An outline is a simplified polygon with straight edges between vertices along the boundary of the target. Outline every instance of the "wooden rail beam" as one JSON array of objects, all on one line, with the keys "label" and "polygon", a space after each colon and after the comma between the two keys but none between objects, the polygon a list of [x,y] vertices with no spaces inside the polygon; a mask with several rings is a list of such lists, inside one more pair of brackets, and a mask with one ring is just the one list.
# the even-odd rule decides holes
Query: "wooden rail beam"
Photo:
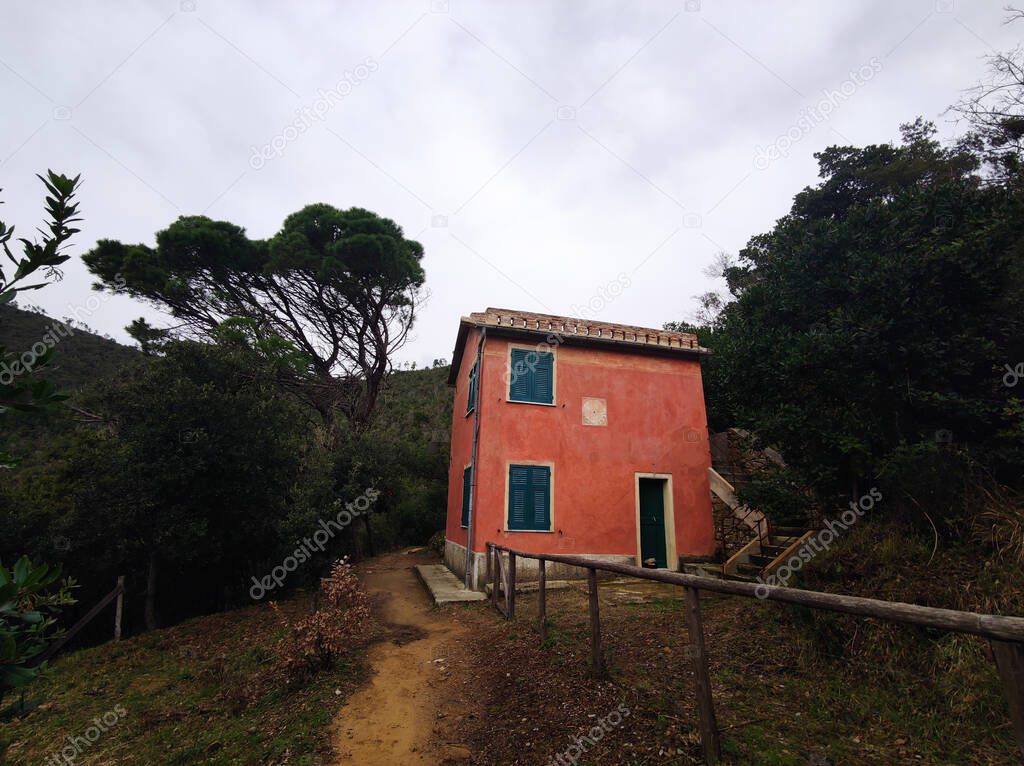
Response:
[{"label": "wooden rail beam", "polygon": [[515,552],[517,556],[612,572],[628,576],[731,595],[736,595],[805,606],[812,608],[845,613],[949,631],[977,635],[991,639],[1024,643],[1024,618],[1009,616],[983,614],[838,594],[803,590],[794,588],[719,579],[676,572],[650,569],[562,554],[535,554],[496,546],[508,552]]},{"label": "wooden rail beam", "polygon": [[116,587],[99,601],[60,638],[52,644],[42,653],[34,658],[32,662],[37,665],[44,662],[53,656],[64,646],[87,624],[93,619],[107,606],[124,591],[123,578],[118,578]]}]

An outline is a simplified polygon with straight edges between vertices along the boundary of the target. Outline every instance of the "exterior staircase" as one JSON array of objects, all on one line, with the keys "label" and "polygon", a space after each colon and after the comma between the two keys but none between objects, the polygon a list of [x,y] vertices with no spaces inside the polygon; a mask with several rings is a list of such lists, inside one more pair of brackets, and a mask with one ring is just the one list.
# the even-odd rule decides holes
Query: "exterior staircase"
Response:
[{"label": "exterior staircase", "polygon": [[763,537],[756,537],[727,560],[722,567],[722,573],[725,578],[751,581],[766,579],[780,566],[794,556],[807,539],[813,535],[813,531],[804,530],[800,528],[776,527]]},{"label": "exterior staircase", "polygon": [[753,457],[739,446],[748,434],[738,431],[734,440],[730,432],[716,435],[712,443],[713,467],[709,469],[709,481],[713,501],[716,506],[716,531],[725,561],[716,573],[728,579],[749,580],[764,579],[794,555],[814,532],[803,528],[776,527],[758,510],[744,505],[739,501],[734,484],[750,479],[751,463],[763,462],[782,463],[781,456],[771,450],[759,451]]}]

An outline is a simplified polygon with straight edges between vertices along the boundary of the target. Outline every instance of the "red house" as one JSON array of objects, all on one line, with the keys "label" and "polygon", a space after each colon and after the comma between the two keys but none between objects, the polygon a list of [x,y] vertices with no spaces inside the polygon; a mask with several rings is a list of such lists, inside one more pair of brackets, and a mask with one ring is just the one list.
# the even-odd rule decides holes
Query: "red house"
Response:
[{"label": "red house", "polygon": [[[695,335],[502,309],[491,308],[461,319],[448,382],[455,387],[444,562],[461,578],[467,575],[467,549],[470,553],[469,586],[478,590],[484,585],[486,542],[495,542],[528,551],[566,553],[631,564],[678,569],[686,561],[709,561],[715,546],[708,474],[710,457],[700,360],[708,351],[699,347]],[[578,576],[549,565],[549,576]],[[528,578],[532,559],[519,564]]]}]

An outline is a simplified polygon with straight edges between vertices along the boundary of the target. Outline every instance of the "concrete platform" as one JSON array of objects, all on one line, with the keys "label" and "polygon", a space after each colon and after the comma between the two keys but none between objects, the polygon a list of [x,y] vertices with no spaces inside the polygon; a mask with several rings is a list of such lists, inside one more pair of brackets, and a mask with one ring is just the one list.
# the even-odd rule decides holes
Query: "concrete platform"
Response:
[{"label": "concrete platform", "polygon": [[416,565],[415,569],[418,575],[428,590],[436,605],[451,603],[481,601],[486,599],[485,594],[477,591],[467,590],[459,579],[445,566],[440,564],[432,565]]}]

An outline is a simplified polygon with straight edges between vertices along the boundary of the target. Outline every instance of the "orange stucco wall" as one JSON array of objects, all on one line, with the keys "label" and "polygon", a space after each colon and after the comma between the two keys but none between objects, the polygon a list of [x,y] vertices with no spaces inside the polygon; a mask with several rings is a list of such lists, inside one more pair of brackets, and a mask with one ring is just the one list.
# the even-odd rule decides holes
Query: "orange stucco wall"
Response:
[{"label": "orange stucco wall", "polygon": [[[485,342],[480,397],[480,425],[474,551],[481,552],[489,540],[529,551],[637,556],[636,473],[671,475],[676,556],[711,556],[715,549],[708,475],[710,456],[700,366],[696,360],[565,345],[555,348],[555,406],[506,402],[510,344],[531,348],[532,344],[488,334]],[[551,464],[553,532],[509,532],[505,530],[507,465],[518,462]],[[465,547],[467,531],[461,527],[462,473],[471,456],[473,415],[466,416],[468,373],[476,356],[478,336],[475,330],[468,336],[456,381],[446,537]],[[582,403],[585,396],[607,400],[607,426],[583,426]]]}]

